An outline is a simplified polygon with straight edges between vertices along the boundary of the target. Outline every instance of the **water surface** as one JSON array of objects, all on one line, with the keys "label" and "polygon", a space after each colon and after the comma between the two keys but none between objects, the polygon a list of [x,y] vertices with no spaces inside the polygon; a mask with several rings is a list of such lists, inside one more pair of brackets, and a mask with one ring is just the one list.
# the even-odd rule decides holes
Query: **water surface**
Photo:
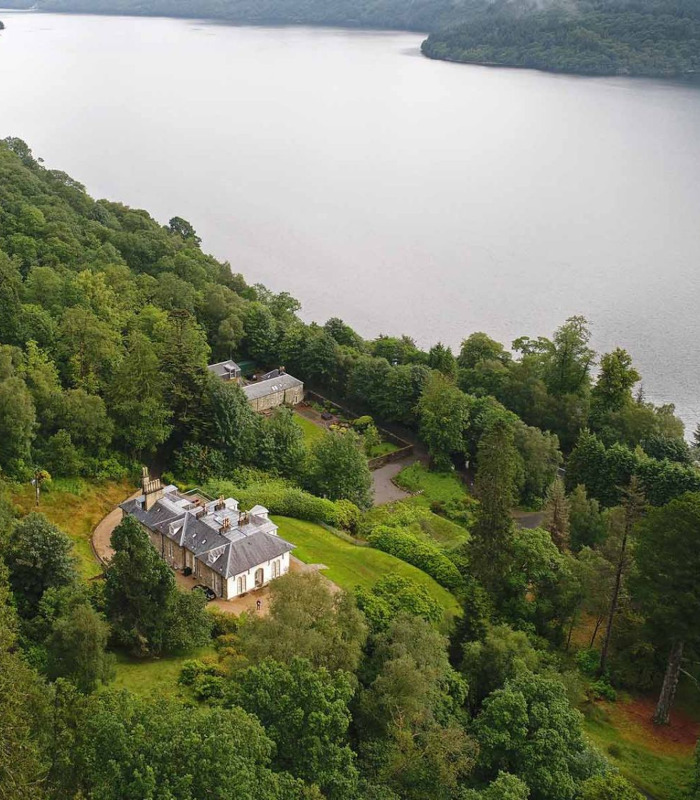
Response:
[{"label": "water surface", "polygon": [[91,193],[149,209],[163,223],[176,214],[193,221],[207,249],[249,278],[298,296],[307,320],[340,316],[364,335],[411,333],[423,346],[441,340],[455,346],[472,331],[482,330],[507,343],[519,335],[547,335],[570,314],[582,313],[592,321],[596,348],[627,347],[642,373],[647,396],[657,402],[674,402],[690,426],[700,420],[700,258],[700,90],[689,86],[641,80],[584,78],[450,64],[420,57],[420,35],[302,28],[242,28],[192,21],[1,12],[7,28],[0,36],[0,136],[19,135],[52,167],[63,169],[85,184]]}]

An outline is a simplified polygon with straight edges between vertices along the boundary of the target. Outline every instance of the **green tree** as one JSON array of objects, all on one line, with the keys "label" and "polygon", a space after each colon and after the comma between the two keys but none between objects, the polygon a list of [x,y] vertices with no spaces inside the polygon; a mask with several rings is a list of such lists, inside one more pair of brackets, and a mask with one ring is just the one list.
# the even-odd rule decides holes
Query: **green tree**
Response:
[{"label": "green tree", "polygon": [[276,320],[271,311],[267,306],[259,302],[254,302],[248,306],[244,320],[245,338],[245,346],[247,351],[253,359],[265,365],[274,360],[277,351],[278,337],[278,326]]},{"label": "green tree", "polygon": [[263,419],[258,458],[259,465],[268,471],[287,477],[298,477],[303,470],[306,453],[302,428],[295,420],[295,414],[290,408],[279,408],[269,417]]},{"label": "green tree", "polygon": [[588,390],[590,382],[590,371],[595,359],[595,353],[589,346],[591,335],[587,320],[581,316],[572,316],[554,334],[552,345],[548,350],[545,362],[544,375],[548,390],[554,395],[578,394]]},{"label": "green tree", "polygon": [[609,411],[619,411],[628,403],[632,401],[631,388],[641,379],[639,373],[632,367],[632,359],[627,351],[617,348],[611,353],[606,354],[601,357],[599,374],[595,385],[592,391],[592,413],[598,417]]},{"label": "green tree", "polygon": [[457,364],[450,347],[439,342],[429,350],[428,357],[428,366],[431,368],[440,372],[447,377],[454,378],[456,373]]},{"label": "green tree", "polygon": [[434,372],[426,383],[418,404],[418,411],[421,438],[428,448],[431,460],[436,469],[445,470],[451,468],[451,456],[466,453],[465,435],[469,426],[470,410],[470,399],[448,379],[438,372]]},{"label": "green tree", "polygon": [[207,642],[212,623],[205,610],[206,600],[201,593],[194,593],[181,600],[173,573],[151,544],[147,534],[133,517],[128,516],[114,529],[111,542],[115,552],[105,572],[105,595],[106,613],[118,641],[136,655],[192,649]]},{"label": "green tree", "polygon": [[643,796],[624,778],[616,773],[610,772],[604,775],[595,776],[585,781],[581,788],[580,796],[581,800],[643,800]]},{"label": "green tree", "polygon": [[159,360],[153,345],[145,335],[134,330],[129,337],[127,354],[115,372],[106,396],[110,412],[116,423],[115,429],[118,439],[127,452],[137,455],[154,453],[157,447],[166,441],[171,431],[170,421],[171,413],[165,406],[163,391],[164,381]]},{"label": "green tree", "polygon": [[343,672],[329,673],[325,668],[317,669],[306,659],[293,658],[288,665],[267,659],[236,674],[227,701],[256,716],[276,746],[273,765],[278,771],[285,771],[311,784],[317,784],[328,798],[344,798],[355,795],[359,775],[354,763],[354,755],[348,744],[348,730],[351,718],[348,705],[353,695],[350,676]]},{"label": "green tree", "polygon": [[0,467],[15,477],[22,477],[30,463],[31,457],[31,447],[36,431],[36,419],[34,403],[31,394],[22,378],[14,376],[0,382]]},{"label": "green tree", "polygon": [[516,453],[513,444],[513,431],[503,420],[497,420],[482,438],[478,450],[477,472],[475,490],[480,503],[477,512],[470,545],[471,562],[474,573],[486,587],[493,590],[501,581],[506,569],[513,532],[513,522],[511,511],[515,498]]},{"label": "green tree", "polygon": [[49,676],[54,680],[59,677],[68,678],[81,692],[90,692],[95,690],[100,682],[107,682],[112,674],[113,658],[105,652],[109,634],[109,627],[102,617],[87,603],[78,603],[73,606],[67,614],[57,620],[47,643],[48,660],[47,667]]},{"label": "green tree", "polygon": [[243,391],[235,382],[225,382],[211,375],[206,384],[207,399],[211,416],[208,422],[212,434],[211,443],[224,452],[229,463],[233,467],[250,463],[254,460],[259,438],[259,418],[251,408]]},{"label": "green tree", "polygon": [[605,525],[598,502],[595,498],[588,499],[584,485],[578,484],[569,495],[570,541],[572,551],[577,552],[583,547],[593,547],[601,542],[605,536]]},{"label": "green tree", "polygon": [[486,361],[495,361],[508,362],[510,359],[510,354],[505,351],[503,345],[497,342],[483,332],[476,332],[471,334],[468,338],[462,341],[460,352],[458,359],[459,366],[466,369],[473,369],[480,363]]},{"label": "green tree", "polygon": [[39,513],[31,513],[13,526],[3,550],[4,559],[9,570],[11,587],[17,600],[20,613],[27,617],[32,615],[43,595],[50,588],[58,588],[72,584],[76,580],[75,561],[71,553],[72,543],[69,537]]},{"label": "green tree", "polygon": [[325,668],[332,672],[339,670],[355,672],[359,664],[366,635],[366,625],[351,596],[344,593],[332,594],[323,578],[315,573],[295,574],[289,573],[270,584],[270,614],[265,618],[259,617],[247,622],[240,633],[243,652],[255,663],[268,658],[287,664],[296,656],[309,660],[316,668]]},{"label": "green tree", "polygon": [[433,599],[426,587],[410,579],[397,575],[386,575],[375,583],[369,590],[361,586],[356,589],[357,606],[363,612],[372,632],[377,633],[386,629],[399,614],[407,614],[418,617],[434,623],[439,623],[443,617],[443,610],[439,603]]},{"label": "green tree", "polygon": [[353,431],[329,432],[314,442],[311,448],[304,477],[304,487],[315,494],[332,500],[347,499],[362,508],[368,508],[371,504],[371,495],[372,479],[367,462],[361,447],[361,440]]},{"label": "green tree", "polygon": [[[257,720],[238,707],[233,709],[194,707],[166,697],[143,698],[124,692],[98,692],[84,701],[67,732],[74,738],[70,760],[74,765],[74,776],[66,776],[73,793],[105,800],[142,800],[147,797],[174,800],[194,800],[201,797],[223,800],[233,797],[255,797],[261,800],[302,800],[303,786],[288,775],[277,775],[270,770],[270,762],[274,747]],[[62,749],[68,736],[62,736],[57,745]],[[102,757],[108,752],[114,755],[110,758]]]},{"label": "green tree", "polygon": [[570,534],[570,506],[566,494],[563,480],[558,476],[548,489],[545,498],[543,527],[549,531],[553,541],[561,551],[569,550]]},{"label": "green tree", "polygon": [[633,591],[647,618],[655,639],[668,653],[667,668],[654,717],[655,724],[667,724],[674,699],[681,668],[684,648],[697,646],[700,642],[696,621],[700,612],[700,585],[697,578],[700,573],[700,494],[686,494],[659,508],[652,509],[639,525],[635,555],[637,570],[637,578],[633,586]]},{"label": "green tree", "polygon": [[521,779],[509,774],[505,772],[499,772],[498,776],[483,790],[467,789],[459,800],[528,800],[530,796],[530,792],[528,787]]},{"label": "green tree", "polygon": [[570,706],[564,687],[558,680],[525,671],[506,682],[505,687],[494,692],[484,701],[483,709],[475,721],[474,730],[480,746],[479,765],[481,774],[488,779],[494,779],[500,770],[504,770],[522,779],[530,789],[530,800],[549,800],[554,797],[563,800],[572,800],[576,795],[580,781],[587,778],[584,755],[587,750],[581,727],[582,715]]}]

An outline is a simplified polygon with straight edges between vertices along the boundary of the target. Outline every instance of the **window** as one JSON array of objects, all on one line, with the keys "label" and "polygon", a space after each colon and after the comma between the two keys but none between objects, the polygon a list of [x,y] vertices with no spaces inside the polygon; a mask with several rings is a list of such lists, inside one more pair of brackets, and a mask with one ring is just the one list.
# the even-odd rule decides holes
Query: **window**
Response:
[{"label": "window", "polygon": [[280,576],[281,570],[281,566],[279,558],[273,562],[272,567],[272,578],[276,578]]},{"label": "window", "polygon": [[240,594],[244,593],[246,590],[246,577],[247,576],[243,575],[238,578],[237,583],[237,593]]}]

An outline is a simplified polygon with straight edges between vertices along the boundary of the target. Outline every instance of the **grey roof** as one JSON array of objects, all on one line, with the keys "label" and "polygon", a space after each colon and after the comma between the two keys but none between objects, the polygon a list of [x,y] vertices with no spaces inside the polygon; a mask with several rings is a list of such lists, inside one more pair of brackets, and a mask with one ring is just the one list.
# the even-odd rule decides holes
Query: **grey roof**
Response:
[{"label": "grey roof", "polygon": [[274,378],[260,381],[244,386],[243,390],[249,400],[256,399],[303,385],[302,381],[288,374],[284,373]]},{"label": "grey roof", "polygon": [[241,374],[241,370],[238,364],[232,360],[225,361],[214,364],[208,365],[207,369],[220,377],[226,377],[230,375],[238,376]]},{"label": "grey roof", "polygon": [[[198,508],[187,498],[173,491],[163,496],[146,512],[143,507],[144,496],[120,504],[124,512],[132,515],[148,528],[167,537],[175,543],[191,552],[205,564],[226,578],[231,577],[291,551],[295,546],[276,535],[277,527],[271,520],[253,512],[266,512],[263,506],[257,506],[243,518],[235,502],[229,501],[226,507],[212,510],[213,502]],[[221,527],[224,520],[228,520],[228,528]]]}]

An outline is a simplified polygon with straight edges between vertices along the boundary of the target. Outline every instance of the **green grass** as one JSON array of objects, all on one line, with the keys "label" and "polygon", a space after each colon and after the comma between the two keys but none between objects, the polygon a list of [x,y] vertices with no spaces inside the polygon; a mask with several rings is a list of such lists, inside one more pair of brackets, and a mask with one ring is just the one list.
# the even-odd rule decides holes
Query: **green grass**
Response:
[{"label": "green grass", "polygon": [[432,512],[421,502],[419,497],[412,497],[403,500],[380,506],[371,509],[365,513],[363,523],[363,535],[368,535],[371,528],[384,524],[393,525],[408,529],[415,536],[438,543],[446,550],[455,549],[469,539],[469,533],[464,527]]},{"label": "green grass", "polygon": [[323,436],[325,431],[323,428],[307,418],[297,413],[294,415],[294,419],[297,424],[302,430],[304,437],[304,441],[307,447],[311,446],[314,442]]},{"label": "green grass", "polygon": [[412,492],[421,492],[420,499],[426,505],[435,502],[462,501],[470,498],[463,483],[455,473],[448,473],[434,472],[427,469],[423,464],[417,462],[402,470],[395,479],[396,483],[407,491]]},{"label": "green grass", "polygon": [[186,692],[177,682],[184,662],[190,659],[211,656],[215,656],[216,652],[213,647],[203,647],[187,655],[167,656],[155,659],[136,659],[120,654],[117,657],[115,681],[108,684],[108,688],[126,689],[139,695],[162,694],[173,696],[185,696]]},{"label": "green grass", "polygon": [[396,444],[389,442],[382,442],[370,448],[367,454],[369,458],[376,458],[396,451],[400,448]]},{"label": "green grass", "polygon": [[597,709],[595,713],[584,720],[584,729],[589,738],[634,786],[646,792],[657,800],[681,800],[686,797],[683,791],[691,779],[693,770],[693,760],[692,751],[672,752],[659,752],[651,747],[641,739],[637,739],[615,720],[611,719],[608,714]]},{"label": "green grass", "polygon": [[446,619],[448,623],[459,613],[459,606],[455,597],[422,571],[390,555],[369,547],[364,547],[344,541],[319,525],[285,517],[272,517],[279,527],[279,535],[296,545],[293,555],[305,563],[320,563],[328,567],[322,573],[343,589],[350,590],[357,586],[369,588],[385,575],[396,574],[411,579],[427,588],[431,595],[445,609]]},{"label": "green grass", "polygon": [[35,510],[42,513],[68,535],[73,540],[73,549],[78,561],[79,571],[83,577],[90,578],[101,573],[101,568],[97,562],[92,551],[90,541],[93,530],[98,522],[135,490],[127,481],[114,481],[95,483],[79,479],[56,479],[49,490],[42,491],[39,509],[36,509],[34,489],[30,484],[12,487],[11,500],[23,515]]}]

